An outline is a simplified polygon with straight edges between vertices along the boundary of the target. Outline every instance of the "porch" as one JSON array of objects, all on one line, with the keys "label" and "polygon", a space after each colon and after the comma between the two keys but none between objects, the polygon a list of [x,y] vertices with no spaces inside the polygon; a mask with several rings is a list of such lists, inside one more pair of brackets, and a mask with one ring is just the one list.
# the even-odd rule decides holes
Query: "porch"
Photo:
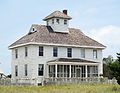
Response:
[{"label": "porch", "polygon": [[97,77],[98,77],[98,64],[97,62],[87,61],[89,60],[78,59],[74,59],[62,58],[58,58],[60,59],[53,60],[48,62],[47,65],[48,71],[48,75],[46,79],[47,81],[51,80],[49,81],[61,81],[61,80],[65,82],[66,80],[66,82],[71,81],[77,81],[79,78],[79,81],[90,81],[90,79],[94,77],[94,78]]}]

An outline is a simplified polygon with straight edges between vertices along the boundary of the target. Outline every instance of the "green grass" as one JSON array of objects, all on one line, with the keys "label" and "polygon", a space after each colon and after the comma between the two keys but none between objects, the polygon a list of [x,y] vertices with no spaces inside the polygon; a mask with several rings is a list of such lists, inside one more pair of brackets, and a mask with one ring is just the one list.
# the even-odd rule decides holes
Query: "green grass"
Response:
[{"label": "green grass", "polygon": [[99,84],[83,84],[85,85],[81,84],[83,85],[77,84],[70,84],[68,85],[59,85],[43,86],[0,86],[0,93],[120,93],[120,87],[119,85],[115,85]]}]

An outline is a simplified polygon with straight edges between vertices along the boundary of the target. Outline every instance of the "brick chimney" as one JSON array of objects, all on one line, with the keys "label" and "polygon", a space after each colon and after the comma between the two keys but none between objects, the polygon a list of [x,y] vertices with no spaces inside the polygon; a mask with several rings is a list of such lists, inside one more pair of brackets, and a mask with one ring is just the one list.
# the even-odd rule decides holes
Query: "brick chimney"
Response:
[{"label": "brick chimney", "polygon": [[67,10],[63,10],[63,13],[67,15]]}]

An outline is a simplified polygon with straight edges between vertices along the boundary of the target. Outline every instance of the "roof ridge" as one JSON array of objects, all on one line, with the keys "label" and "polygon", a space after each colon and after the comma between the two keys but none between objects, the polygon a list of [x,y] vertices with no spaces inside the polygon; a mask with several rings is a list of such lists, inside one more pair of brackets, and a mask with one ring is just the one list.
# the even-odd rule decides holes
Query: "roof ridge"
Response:
[{"label": "roof ridge", "polygon": [[65,18],[69,20],[72,19],[71,17],[67,15],[60,11],[55,11],[53,12],[44,18],[43,20],[46,21],[46,20],[54,17]]}]

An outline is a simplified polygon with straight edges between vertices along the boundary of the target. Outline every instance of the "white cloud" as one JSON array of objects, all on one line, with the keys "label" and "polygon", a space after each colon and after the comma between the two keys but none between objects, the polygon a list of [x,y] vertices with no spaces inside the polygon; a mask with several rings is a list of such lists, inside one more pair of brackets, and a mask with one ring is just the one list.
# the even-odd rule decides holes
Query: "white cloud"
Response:
[{"label": "white cloud", "polygon": [[120,52],[120,27],[115,26],[111,25],[109,25],[102,28],[98,29],[92,29],[91,32],[90,36],[94,39],[102,43],[106,46],[108,47],[105,49],[104,56],[112,55],[112,56],[116,57],[116,53],[119,52]]}]

